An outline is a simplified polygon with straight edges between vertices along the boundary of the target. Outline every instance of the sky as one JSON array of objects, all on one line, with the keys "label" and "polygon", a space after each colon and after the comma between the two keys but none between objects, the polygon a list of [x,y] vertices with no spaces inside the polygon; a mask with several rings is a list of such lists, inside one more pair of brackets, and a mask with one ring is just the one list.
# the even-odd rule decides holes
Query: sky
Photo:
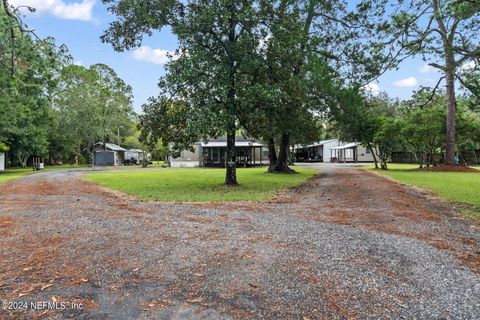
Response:
[{"label": "sky", "polygon": [[[134,108],[137,113],[141,113],[141,106],[149,97],[158,95],[159,91],[157,84],[159,79],[164,73],[164,65],[168,60],[167,53],[175,50],[177,43],[175,36],[168,29],[155,33],[152,37],[144,39],[142,47],[128,52],[115,52],[110,45],[100,42],[100,36],[115,17],[107,12],[107,7],[99,0],[9,0],[9,3],[15,6],[27,5],[36,8],[36,13],[27,13],[23,21],[41,37],[53,36],[59,44],[65,44],[68,48],[76,63],[87,67],[93,64],[100,63],[106,64],[113,68],[122,79],[133,88],[134,100]],[[414,90],[418,90],[421,85],[433,87],[439,77],[438,73],[419,58],[414,58],[403,62],[397,70],[388,71],[375,82],[369,84],[367,89],[375,93],[385,90],[391,98],[408,99]]]}]

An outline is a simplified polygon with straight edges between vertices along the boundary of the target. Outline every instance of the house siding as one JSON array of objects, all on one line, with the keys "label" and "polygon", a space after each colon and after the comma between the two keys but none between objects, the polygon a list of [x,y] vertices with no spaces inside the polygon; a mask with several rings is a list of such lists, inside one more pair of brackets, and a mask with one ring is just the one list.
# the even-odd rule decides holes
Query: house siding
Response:
[{"label": "house siding", "polygon": [[[194,151],[185,150],[181,151],[179,157],[169,157],[169,163],[171,167],[194,167],[203,166],[204,156],[204,148],[199,144],[193,145]],[[264,164],[268,164],[268,155],[263,155],[262,148],[255,148],[255,165]],[[217,148],[222,150],[225,148]],[[216,152],[222,152],[221,150]],[[253,159],[250,160],[253,162]]]},{"label": "house siding", "polygon": [[201,162],[200,163],[201,147],[199,144],[197,144],[192,147],[194,147],[194,151],[192,152],[188,150],[184,150],[180,152],[180,156],[178,157],[170,157],[169,161],[171,167],[196,167],[200,166]]},{"label": "house siding", "polygon": [[373,162],[374,160],[372,152],[373,151],[367,152],[367,147],[360,145],[358,145],[357,148],[357,161],[360,162]]},{"label": "house siding", "polygon": [[331,162],[332,152],[332,148],[337,147],[342,145],[342,143],[337,139],[333,139],[333,140],[328,142],[323,145],[323,162]]},{"label": "house siding", "polygon": [[4,153],[0,153],[0,170],[5,170],[5,155]]}]

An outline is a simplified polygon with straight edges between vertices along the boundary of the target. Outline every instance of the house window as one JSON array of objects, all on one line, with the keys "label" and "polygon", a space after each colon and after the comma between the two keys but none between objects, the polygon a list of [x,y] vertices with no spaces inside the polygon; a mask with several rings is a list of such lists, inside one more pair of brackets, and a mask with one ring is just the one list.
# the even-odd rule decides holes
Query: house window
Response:
[{"label": "house window", "polygon": [[366,154],[370,154],[371,152],[370,148],[368,146],[366,149]]},{"label": "house window", "polygon": [[345,152],[345,158],[353,158],[353,149],[346,149]]},{"label": "house window", "polygon": [[262,156],[264,157],[268,157],[269,153],[268,148],[264,147],[262,147]]}]

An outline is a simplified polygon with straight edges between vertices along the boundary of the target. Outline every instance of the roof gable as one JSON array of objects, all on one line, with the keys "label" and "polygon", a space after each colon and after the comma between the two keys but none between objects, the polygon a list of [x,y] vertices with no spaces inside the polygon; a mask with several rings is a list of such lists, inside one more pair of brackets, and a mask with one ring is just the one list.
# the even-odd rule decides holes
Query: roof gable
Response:
[{"label": "roof gable", "polygon": [[[116,151],[127,151],[127,150],[115,144],[111,143],[106,143],[105,146],[107,150]],[[94,146],[101,145],[103,146],[103,144],[102,142],[98,142],[94,144]]]}]

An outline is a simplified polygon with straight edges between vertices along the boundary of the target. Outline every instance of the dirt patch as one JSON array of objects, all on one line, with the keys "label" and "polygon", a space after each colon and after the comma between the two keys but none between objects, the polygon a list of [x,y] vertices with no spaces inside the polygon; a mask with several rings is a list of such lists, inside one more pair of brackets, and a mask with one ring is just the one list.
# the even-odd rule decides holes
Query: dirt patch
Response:
[{"label": "dirt patch", "polygon": [[419,168],[420,169],[415,169],[416,171],[433,172],[454,172],[473,173],[480,173],[480,170],[477,170],[466,166],[460,165],[436,165],[438,166]]},{"label": "dirt patch", "polygon": [[7,216],[1,217],[0,215],[0,231],[1,231],[3,235],[8,235],[16,225],[16,220],[15,222],[14,218]]}]

